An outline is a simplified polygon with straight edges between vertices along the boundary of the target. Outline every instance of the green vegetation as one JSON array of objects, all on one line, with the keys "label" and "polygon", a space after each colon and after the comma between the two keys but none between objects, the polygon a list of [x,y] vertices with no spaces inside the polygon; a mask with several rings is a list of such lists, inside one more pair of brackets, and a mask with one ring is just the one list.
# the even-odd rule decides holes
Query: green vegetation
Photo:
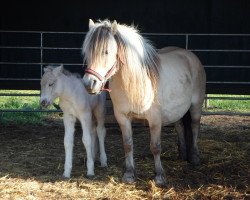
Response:
[{"label": "green vegetation", "polygon": [[[224,100],[214,99],[210,99],[208,100],[207,109],[204,109],[204,111],[217,112],[221,111],[226,112],[234,112],[249,113],[250,111],[250,100]],[[208,97],[226,97],[243,98],[250,98],[250,95],[210,95]]]},{"label": "green vegetation", "polygon": [[[35,94],[39,96],[0,96],[0,123],[21,123],[40,124],[44,123],[45,120],[53,116],[58,115],[58,113],[38,112],[27,112],[30,111],[35,111],[40,109],[39,100],[40,96],[39,98],[40,91],[36,91],[32,90],[33,91],[17,90],[0,90],[0,94]],[[11,110],[13,109],[24,112],[1,112],[1,110]]]},{"label": "green vegetation", "polygon": [[[44,123],[47,119],[54,118],[59,118],[59,113],[35,112],[26,112],[30,111],[39,110],[39,96],[40,91],[28,90],[30,91],[20,90],[0,90],[1,94],[5,93],[10,94],[37,94],[38,96],[0,96],[0,110],[9,110],[14,109],[26,111],[24,112],[0,112],[0,123],[23,123],[40,124]],[[210,99],[208,102],[208,107],[203,110],[209,112],[233,112],[250,113],[250,100],[224,100]],[[250,95],[230,95],[230,97],[245,98],[250,98]],[[209,97],[229,97],[229,95],[209,95]],[[53,109],[55,108],[50,108]]]}]

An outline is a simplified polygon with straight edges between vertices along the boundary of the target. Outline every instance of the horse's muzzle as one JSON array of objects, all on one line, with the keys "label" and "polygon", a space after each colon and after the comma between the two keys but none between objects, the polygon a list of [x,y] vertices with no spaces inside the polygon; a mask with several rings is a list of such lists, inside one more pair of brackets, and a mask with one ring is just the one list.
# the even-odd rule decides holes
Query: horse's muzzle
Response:
[{"label": "horse's muzzle", "polygon": [[94,77],[95,76],[84,75],[83,79],[83,83],[88,93],[91,94],[97,95],[98,94],[102,91],[102,87],[103,83],[99,80]]}]

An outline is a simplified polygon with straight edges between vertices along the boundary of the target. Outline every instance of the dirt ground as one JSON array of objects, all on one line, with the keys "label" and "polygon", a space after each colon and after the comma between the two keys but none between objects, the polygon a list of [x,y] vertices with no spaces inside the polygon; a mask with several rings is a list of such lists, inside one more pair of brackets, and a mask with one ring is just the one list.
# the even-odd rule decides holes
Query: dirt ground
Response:
[{"label": "dirt ground", "polygon": [[166,188],[157,188],[152,180],[154,176],[154,165],[153,158],[149,150],[149,134],[148,127],[134,126],[134,156],[138,178],[135,184],[124,184],[121,180],[124,168],[124,157],[121,134],[118,126],[108,126],[105,144],[108,158],[108,168],[102,169],[97,161],[95,169],[96,177],[92,180],[85,179],[86,169],[86,157],[85,150],[81,141],[81,129],[79,125],[76,126],[72,179],[66,180],[62,179],[64,160],[64,149],[63,142],[64,128],[61,120],[57,121],[49,121],[43,126],[15,125],[11,124],[5,125],[0,125],[0,199],[250,199],[250,190],[249,186],[250,176],[250,117],[244,116],[202,116],[201,133],[199,137],[199,145],[202,161],[200,166],[194,167],[187,163],[178,159],[176,134],[173,127],[164,127],[162,133],[162,160],[168,184]]}]

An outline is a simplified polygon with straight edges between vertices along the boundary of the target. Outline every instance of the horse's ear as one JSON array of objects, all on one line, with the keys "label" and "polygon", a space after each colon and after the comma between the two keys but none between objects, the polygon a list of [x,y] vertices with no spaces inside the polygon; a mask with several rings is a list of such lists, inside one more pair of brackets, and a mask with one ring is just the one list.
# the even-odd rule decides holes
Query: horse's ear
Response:
[{"label": "horse's ear", "polygon": [[53,71],[53,73],[56,77],[63,73],[64,69],[63,65],[58,66],[60,67],[56,67]]},{"label": "horse's ear", "polygon": [[111,29],[114,36],[116,34],[118,25],[116,20],[114,20],[111,26]]},{"label": "horse's ear", "polygon": [[92,19],[89,19],[89,29],[92,29],[95,25]]}]

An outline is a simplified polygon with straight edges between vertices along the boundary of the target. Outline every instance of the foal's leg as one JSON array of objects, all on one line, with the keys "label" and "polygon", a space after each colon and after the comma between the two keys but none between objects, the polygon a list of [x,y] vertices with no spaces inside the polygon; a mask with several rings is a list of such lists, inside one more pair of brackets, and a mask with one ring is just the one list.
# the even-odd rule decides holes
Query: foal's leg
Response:
[{"label": "foal's leg", "polygon": [[97,135],[96,127],[95,123],[92,122],[91,138],[92,154],[94,162],[95,161],[98,150],[98,146]]},{"label": "foal's leg", "polygon": [[155,174],[156,172],[155,181],[156,185],[161,186],[162,186],[166,185],[165,176],[165,175],[161,162],[161,157],[160,159],[161,151],[161,131],[162,125],[160,115],[157,115],[156,111],[155,113],[152,113],[150,117],[148,119],[150,130],[151,139],[150,144],[150,148],[152,153],[154,157],[155,167]]},{"label": "foal's leg", "polygon": [[72,157],[73,151],[74,133],[74,128],[76,120],[76,119],[73,115],[65,114],[64,113],[63,119],[65,130],[64,140],[65,156],[65,160],[64,171],[63,176],[66,178],[70,178],[72,167],[72,163],[73,155]]},{"label": "foal's leg", "polygon": [[92,120],[92,116],[91,111],[87,111],[87,110],[83,112],[85,114],[78,120],[80,120],[83,132],[82,139],[82,141],[85,147],[87,156],[87,176],[88,178],[92,178],[94,175],[94,161],[92,153],[92,145],[91,136]]},{"label": "foal's leg", "polygon": [[115,112],[116,119],[118,122],[122,132],[123,142],[124,149],[125,153],[125,163],[126,167],[125,172],[122,179],[125,182],[129,183],[133,183],[135,180],[135,171],[133,155],[133,147],[132,130],[131,123],[130,119],[123,114],[118,112],[114,109],[114,114]]},{"label": "foal's leg", "polygon": [[96,128],[99,141],[100,158],[101,166],[102,167],[107,167],[107,156],[105,150],[105,142],[106,130],[104,124],[104,107],[100,106],[96,106],[98,107],[94,110],[94,114],[97,121],[97,126]]},{"label": "foal's leg", "polygon": [[185,134],[184,126],[182,120],[182,119],[178,121],[173,125],[175,125],[176,133],[177,131],[178,141],[178,145],[179,155],[180,159],[185,160],[187,160],[187,151],[186,147]]}]

